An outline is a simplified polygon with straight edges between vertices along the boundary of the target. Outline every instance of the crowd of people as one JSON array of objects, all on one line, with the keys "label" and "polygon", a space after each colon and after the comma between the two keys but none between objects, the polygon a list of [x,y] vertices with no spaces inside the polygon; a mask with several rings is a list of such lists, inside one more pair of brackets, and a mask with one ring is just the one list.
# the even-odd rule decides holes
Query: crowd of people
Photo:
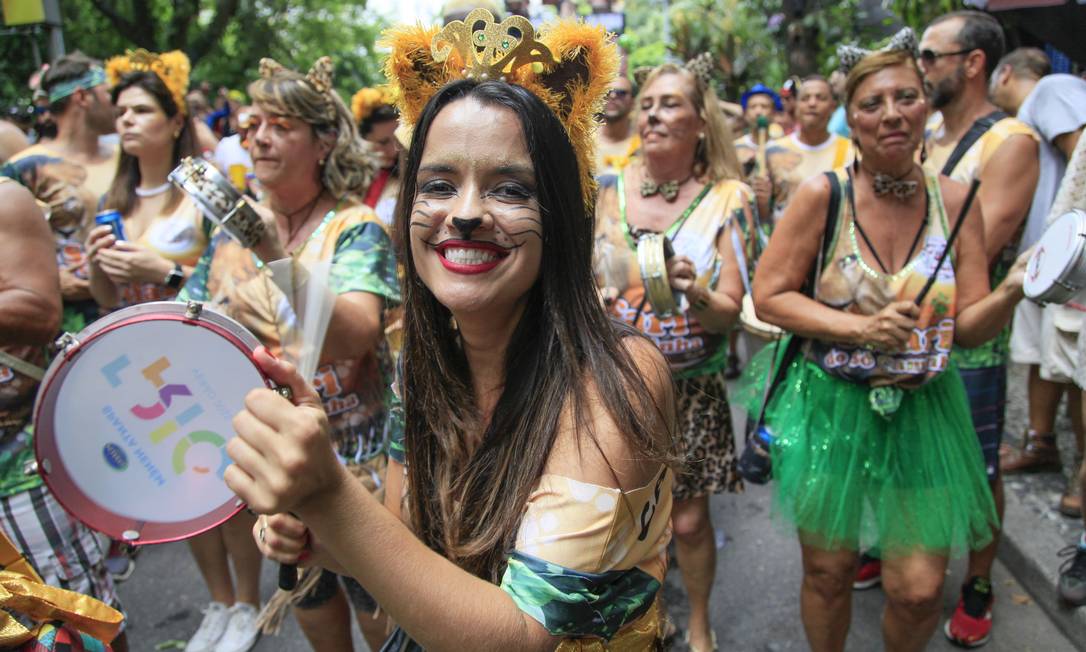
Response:
[{"label": "crowd of people", "polygon": [[[265,58],[246,92],[195,88],[184,53],[128,52],[101,62],[73,52],[35,76],[41,108],[20,126],[0,120],[0,437],[0,527],[45,581],[120,608],[114,585],[134,572],[136,549],[96,534],[64,511],[34,466],[32,406],[52,340],[120,309],[154,301],[197,301],[240,322],[260,343],[252,358],[266,376],[294,396],[254,389],[235,419],[224,481],[250,508],[187,541],[210,597],[187,652],[243,652],[289,608],[314,650],[351,650],[352,613],[370,649],[664,649],[680,629],[691,651],[717,650],[712,591],[718,563],[710,496],[771,480],[777,514],[795,527],[802,553],[800,613],[811,650],[844,650],[853,590],[882,585],[887,598],[882,626],[886,649],[921,650],[939,627],[959,646],[980,647],[992,637],[993,567],[1001,529],[1004,474],[1061,469],[1053,424],[1063,396],[1076,433],[1076,471],[1057,507],[1067,516],[1083,517],[1086,348],[1083,304],[1043,305],[1022,299],[1026,260],[1048,224],[1073,207],[1086,210],[1086,79],[1052,72],[1041,49],[1006,50],[1002,28],[988,13],[965,11],[941,16],[918,36],[905,29],[880,50],[841,47],[834,71],[746,89],[735,105],[716,96],[710,57],[631,71],[604,31],[567,19],[537,34],[525,18],[459,6],[443,26],[394,28],[386,34],[388,84],[339,97],[327,56],[302,73]],[[215,164],[265,226],[255,245],[233,237],[167,176],[190,156]],[[307,274],[329,264],[328,326],[313,378],[302,378],[291,352]],[[1003,443],[1009,362],[1028,365],[1029,428],[1019,448]],[[1059,596],[1072,605],[1086,605],[1086,528],[1061,570]],[[260,569],[264,559],[302,567],[297,588],[261,605]],[[661,591],[671,544],[691,614],[681,628],[669,620]],[[949,558],[969,556],[960,601],[944,621],[941,598]],[[123,230],[94,221],[102,211],[117,211]],[[745,439],[731,405],[747,410]],[[123,630],[111,647],[128,649]]]}]

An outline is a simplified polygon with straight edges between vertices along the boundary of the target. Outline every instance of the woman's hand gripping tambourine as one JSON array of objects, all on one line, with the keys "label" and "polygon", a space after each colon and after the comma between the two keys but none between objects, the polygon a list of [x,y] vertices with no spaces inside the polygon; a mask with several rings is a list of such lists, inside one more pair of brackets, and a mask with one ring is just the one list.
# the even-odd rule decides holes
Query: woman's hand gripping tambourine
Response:
[{"label": "woman's hand gripping tambourine", "polygon": [[637,258],[645,293],[655,315],[661,318],[667,318],[675,314],[683,312],[687,309],[685,295],[674,286],[692,283],[696,274],[691,261],[684,257],[677,257],[670,241],[666,235],[653,232],[641,232],[637,240]]},{"label": "woman's hand gripping tambourine", "polygon": [[245,409],[247,397],[257,388],[269,388],[289,396],[273,383],[256,362],[257,339],[239,323],[198,303],[150,302],[111,313],[77,334],[61,337],[59,352],[43,378],[34,407],[35,450],[39,471],[48,486],[69,513],[96,531],[136,545],[181,540],[212,529],[235,515],[245,505],[225,483],[224,474],[232,461],[225,450],[234,433],[233,418]]},{"label": "woman's hand gripping tambourine", "polygon": [[251,249],[261,241],[266,231],[265,223],[254,209],[215,166],[199,157],[186,157],[168,176],[169,180],[190,196],[199,206],[207,217],[217,224],[231,237],[244,247]]}]

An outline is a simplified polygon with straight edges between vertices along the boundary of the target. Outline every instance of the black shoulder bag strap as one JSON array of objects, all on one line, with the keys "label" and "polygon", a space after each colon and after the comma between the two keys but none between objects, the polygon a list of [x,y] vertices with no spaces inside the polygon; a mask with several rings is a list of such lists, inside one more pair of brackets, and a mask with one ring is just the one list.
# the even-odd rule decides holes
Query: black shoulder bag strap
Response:
[{"label": "black shoulder bag strap", "polygon": [[[828,249],[832,246],[841,204],[842,191],[839,179],[836,172],[824,172],[830,186],[830,195],[820,249],[814,265],[803,288],[803,293],[809,297],[815,298],[818,280],[827,259],[831,253]],[[774,391],[783,381],[788,367],[803,345],[803,338],[795,334],[792,334],[779,360],[772,366],[757,419],[753,423],[754,428],[748,427],[748,433],[754,433],[764,422],[766,410]],[[775,345],[774,358],[777,358],[776,351],[780,346],[780,339]]]},{"label": "black shoulder bag strap", "polygon": [[959,141],[941,170],[941,175],[950,176],[956,166],[973,145],[990,129],[998,122],[1009,116],[1003,112],[998,110],[977,119],[966,133]]}]

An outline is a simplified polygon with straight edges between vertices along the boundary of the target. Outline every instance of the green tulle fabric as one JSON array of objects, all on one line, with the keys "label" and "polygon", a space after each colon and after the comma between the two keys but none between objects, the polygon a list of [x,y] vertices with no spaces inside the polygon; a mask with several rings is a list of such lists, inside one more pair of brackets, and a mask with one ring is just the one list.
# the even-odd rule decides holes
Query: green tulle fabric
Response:
[{"label": "green tulle fabric", "polygon": [[[854,549],[879,543],[885,556],[903,556],[917,552],[953,555],[980,548],[991,541],[996,514],[984,470],[981,452],[974,433],[965,392],[955,367],[915,390],[905,390],[894,413],[887,418],[873,409],[869,387],[834,378],[801,356],[790,365],[789,373],[769,404],[766,421],[775,438],[772,450],[775,511],[797,527],[804,542],[827,550]],[[736,396],[752,415],[757,413],[774,347],[768,347],[751,361]]]}]

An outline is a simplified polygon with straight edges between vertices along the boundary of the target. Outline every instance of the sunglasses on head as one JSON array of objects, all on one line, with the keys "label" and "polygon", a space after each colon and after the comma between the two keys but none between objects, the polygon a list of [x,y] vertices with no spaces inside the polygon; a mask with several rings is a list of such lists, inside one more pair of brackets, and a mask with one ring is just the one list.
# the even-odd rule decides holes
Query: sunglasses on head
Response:
[{"label": "sunglasses on head", "polygon": [[949,56],[953,56],[965,54],[972,52],[975,48],[969,48],[950,52],[939,52],[929,49],[924,49],[920,51],[919,56],[920,60],[927,64],[932,64],[938,59]]}]

